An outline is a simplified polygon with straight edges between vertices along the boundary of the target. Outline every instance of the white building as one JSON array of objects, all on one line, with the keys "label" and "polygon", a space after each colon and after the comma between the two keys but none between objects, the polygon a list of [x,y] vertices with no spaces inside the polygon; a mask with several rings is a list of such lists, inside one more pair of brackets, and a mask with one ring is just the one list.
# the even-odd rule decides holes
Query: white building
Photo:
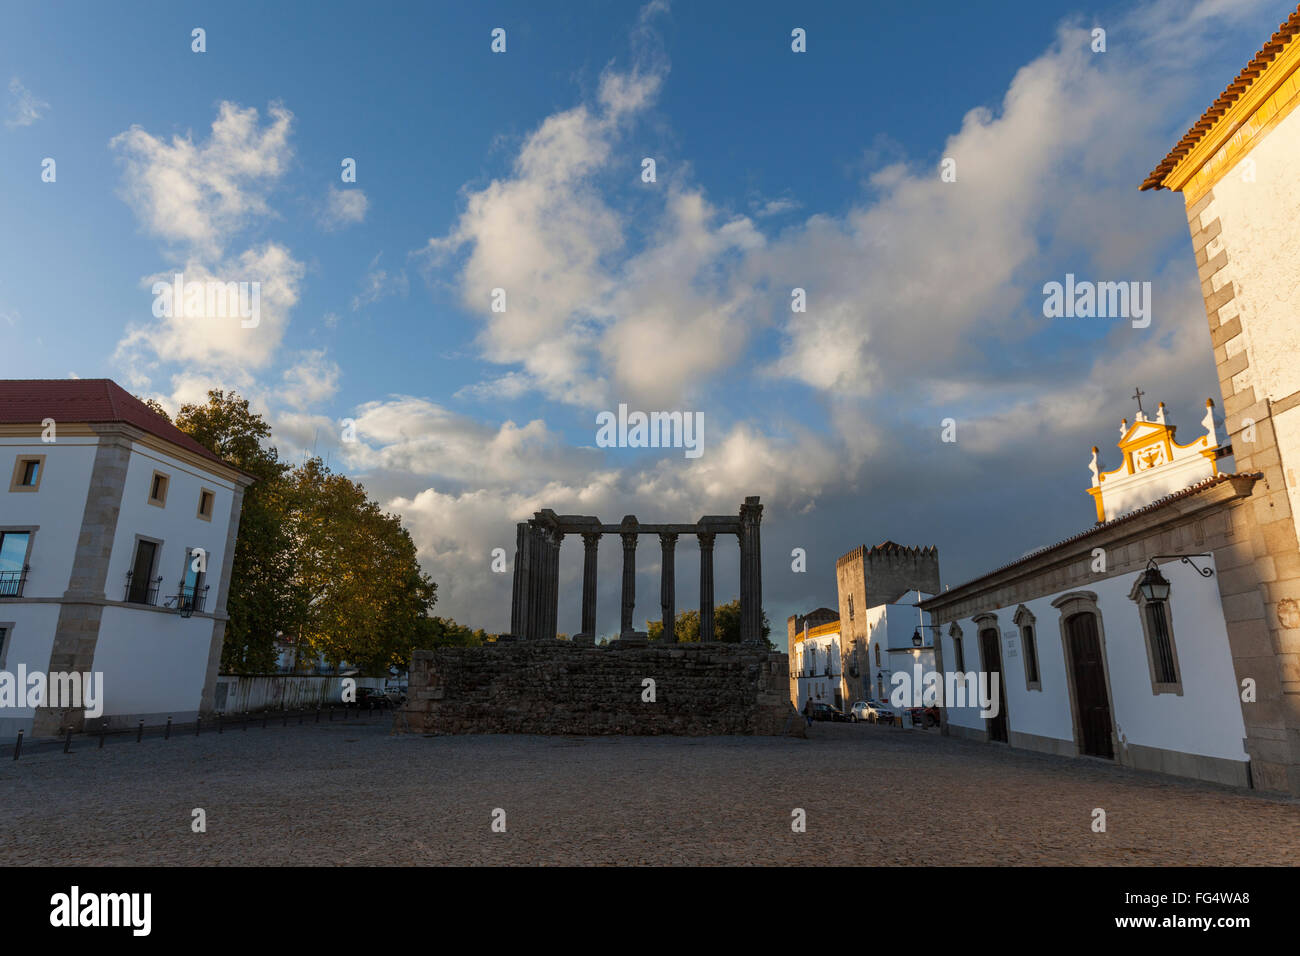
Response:
[{"label": "white building", "polygon": [[0,380],[0,473],[11,477],[7,492],[0,496],[0,672],[103,674],[97,706],[30,707],[26,693],[0,707],[0,734],[56,735],[62,731],[190,719],[210,706],[223,642],[228,588],[243,492],[254,479],[230,466],[109,380]]},{"label": "white building", "polygon": [[868,608],[865,612],[867,632],[865,678],[864,685],[872,688],[871,698],[882,703],[897,703],[894,690],[899,687],[906,708],[920,706],[912,692],[913,687],[920,693],[925,681],[936,669],[933,637],[935,632],[930,615],[918,606],[919,602],[932,596],[924,592],[912,591],[904,595],[899,602]]},{"label": "white building", "polygon": [[982,716],[978,702],[945,700],[944,733],[1065,755],[1088,755],[1135,767],[1247,786],[1252,782],[1243,713],[1255,705],[1234,667],[1224,609],[1237,599],[1247,558],[1233,529],[1241,526],[1259,475],[1219,474],[1219,445],[1210,414],[1202,424],[1205,433],[1188,445],[1179,446],[1162,409],[1157,419],[1122,424],[1120,468],[1101,472],[1094,447],[1091,489],[1099,520],[1095,527],[920,603],[940,625],[939,666],[944,672],[985,674],[995,713]]},{"label": "white building", "polygon": [[790,666],[794,677],[794,706],[802,713],[806,702],[811,699],[815,702],[826,703],[843,710],[853,702],[845,702],[839,622],[835,621],[816,627],[805,626],[803,631],[795,636],[790,648]]}]

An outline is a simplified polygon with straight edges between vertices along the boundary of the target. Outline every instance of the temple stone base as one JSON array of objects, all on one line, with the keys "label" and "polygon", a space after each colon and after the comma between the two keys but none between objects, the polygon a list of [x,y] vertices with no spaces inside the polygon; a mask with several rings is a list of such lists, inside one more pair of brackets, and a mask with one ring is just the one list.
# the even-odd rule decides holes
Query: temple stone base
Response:
[{"label": "temple stone base", "polygon": [[790,704],[788,693],[788,656],[756,645],[708,643],[612,648],[555,640],[414,651],[410,672],[408,702],[395,721],[395,732],[434,734],[510,733],[556,735],[805,735],[805,723]]},{"label": "temple stone base", "polygon": [[649,644],[648,632],[635,631],[622,631],[619,636],[616,643],[620,649],[625,649],[631,647],[643,647]]}]

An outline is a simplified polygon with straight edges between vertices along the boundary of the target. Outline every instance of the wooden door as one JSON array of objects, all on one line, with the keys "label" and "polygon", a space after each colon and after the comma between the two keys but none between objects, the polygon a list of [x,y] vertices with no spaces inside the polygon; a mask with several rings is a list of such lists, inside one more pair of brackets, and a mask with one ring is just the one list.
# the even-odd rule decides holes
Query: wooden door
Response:
[{"label": "wooden door", "polygon": [[1079,731],[1078,745],[1082,754],[1113,759],[1111,715],[1104,664],[1095,616],[1090,613],[1080,613],[1069,618],[1066,623]]},{"label": "wooden door", "polygon": [[982,630],[980,636],[984,671],[988,674],[989,688],[993,689],[994,675],[997,674],[997,714],[986,719],[989,741],[1008,742],[1008,721],[1006,709],[1005,684],[1002,668],[1000,648],[1000,638],[997,629]]}]

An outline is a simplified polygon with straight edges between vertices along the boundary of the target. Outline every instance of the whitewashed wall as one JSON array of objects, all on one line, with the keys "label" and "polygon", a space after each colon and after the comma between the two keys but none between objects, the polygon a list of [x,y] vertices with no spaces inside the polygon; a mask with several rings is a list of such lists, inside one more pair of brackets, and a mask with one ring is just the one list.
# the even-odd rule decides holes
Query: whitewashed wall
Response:
[{"label": "whitewashed wall", "polygon": [[[1170,610],[1184,694],[1152,694],[1148,661],[1138,605],[1128,597],[1139,571],[1100,580],[1084,589],[1096,593],[1102,622],[1116,729],[1131,744],[1241,761],[1248,759],[1242,744],[1245,732],[1217,584],[1213,578],[1201,578],[1190,566],[1174,561],[1161,564],[1161,571],[1171,583]],[[1035,616],[1042,691],[1026,690],[1023,653],[1013,618],[1018,605],[996,610],[1000,630],[1010,730],[1072,742],[1073,728],[1058,610],[1051,603],[1065,591],[1024,603]],[[963,632],[966,670],[982,669],[978,626],[969,617],[958,622]],[[981,730],[986,729],[976,707],[947,709],[947,719],[951,724]],[[944,669],[955,669],[954,647],[945,624],[942,632]],[[1008,637],[1016,638],[1016,657],[1008,657]],[[1214,568],[1212,557],[1197,562]]]},{"label": "whitewashed wall", "polygon": [[[176,594],[185,569],[187,550],[201,546],[208,553],[205,583],[211,585],[203,610],[210,612],[214,609],[227,535],[233,491],[231,483],[142,445],[134,444],[130,455],[119,517],[106,582],[107,598],[120,602],[125,594],[126,575],[134,560],[136,535],[163,540],[155,576],[162,575],[159,604],[168,596]],[[165,509],[147,503],[155,469],[170,476]],[[196,516],[201,487],[215,492],[212,521],[205,521]]]},{"label": "whitewashed wall", "polygon": [[[67,589],[79,536],[98,440],[92,437],[67,437],[48,444],[29,438],[0,438],[0,526],[29,525],[40,526],[33,539],[30,561],[31,568],[23,596],[60,598]],[[46,455],[38,492],[8,492],[9,482],[13,475],[16,459],[21,455]],[[4,606],[0,601],[0,620],[6,620]]]}]

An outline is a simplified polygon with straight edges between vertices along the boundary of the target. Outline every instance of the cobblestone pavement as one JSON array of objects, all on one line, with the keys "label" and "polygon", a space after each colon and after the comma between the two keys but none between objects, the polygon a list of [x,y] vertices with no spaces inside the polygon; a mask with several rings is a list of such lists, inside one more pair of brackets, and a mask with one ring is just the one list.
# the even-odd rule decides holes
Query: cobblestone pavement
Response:
[{"label": "cobblestone pavement", "polygon": [[[864,725],[815,725],[808,740],[746,737],[556,738],[521,736],[430,737],[388,735],[389,720],[370,723],[326,724],[113,744],[101,750],[82,740],[71,755],[47,751],[0,764],[0,864],[334,865],[339,864],[1142,864],[1295,864],[1300,858],[1300,801],[1113,767],[1100,761],[1064,759],[921,733]],[[191,810],[206,810],[207,833],[191,832]],[[792,809],[806,810],[807,832],[791,832]],[[1093,809],[1107,812],[1106,833],[1091,831]],[[506,833],[490,830],[495,808],[506,810]]]}]

